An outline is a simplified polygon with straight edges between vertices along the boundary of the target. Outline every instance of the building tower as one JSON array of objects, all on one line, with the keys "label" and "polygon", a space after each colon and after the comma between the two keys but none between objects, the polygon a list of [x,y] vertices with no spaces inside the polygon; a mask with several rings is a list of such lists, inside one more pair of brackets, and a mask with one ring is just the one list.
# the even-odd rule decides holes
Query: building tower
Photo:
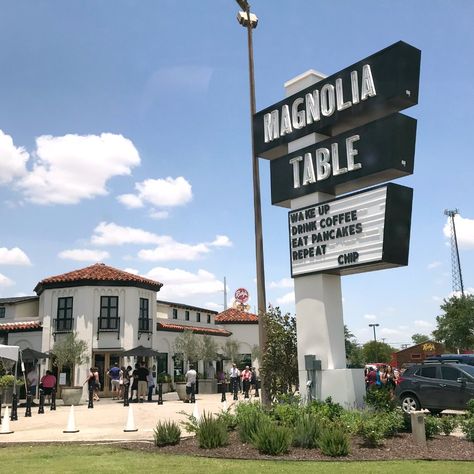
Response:
[{"label": "building tower", "polygon": [[453,292],[460,292],[462,296],[464,296],[464,292],[462,276],[456,232],[454,219],[455,215],[459,213],[458,208],[453,210],[445,210],[444,214],[448,216],[450,223],[450,234],[451,252],[452,274],[452,284]]}]

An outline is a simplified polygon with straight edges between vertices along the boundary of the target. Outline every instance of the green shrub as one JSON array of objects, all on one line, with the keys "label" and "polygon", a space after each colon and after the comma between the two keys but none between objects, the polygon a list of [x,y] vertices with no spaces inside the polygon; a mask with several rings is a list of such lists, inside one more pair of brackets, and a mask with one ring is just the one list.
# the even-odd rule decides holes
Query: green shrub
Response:
[{"label": "green shrub", "polygon": [[290,428],[278,425],[269,419],[261,423],[258,430],[255,433],[252,440],[252,444],[257,448],[260,453],[271,455],[280,455],[288,452],[292,439],[292,433]]},{"label": "green shrub", "polygon": [[176,422],[172,421],[164,421],[166,422],[159,421],[154,430],[154,440],[155,446],[175,445],[179,443],[181,435],[181,430]]},{"label": "green shrub", "polygon": [[261,429],[262,425],[269,422],[270,420],[269,416],[262,411],[244,411],[237,416],[239,439],[244,443],[248,443],[252,441],[256,433]]},{"label": "green shrub", "polygon": [[385,436],[390,437],[394,436],[398,433],[404,431],[405,427],[404,413],[398,406],[395,410],[388,412],[383,413],[384,418],[385,422]]},{"label": "green shrub", "polygon": [[350,440],[349,436],[345,430],[344,427],[334,423],[327,426],[321,430],[318,443],[323,454],[334,457],[342,456],[346,456],[349,454],[350,446]]},{"label": "green shrub", "polygon": [[434,416],[428,415],[429,416],[425,416],[425,434],[427,439],[430,439],[437,435],[441,434],[441,429],[440,418]]},{"label": "green shrub", "polygon": [[468,416],[468,417],[464,419],[460,422],[460,426],[463,433],[468,441],[474,442],[474,416]]},{"label": "green shrub", "polygon": [[459,419],[455,416],[451,416],[447,415],[449,416],[443,416],[439,418],[440,428],[443,433],[447,436],[449,436],[459,424]]},{"label": "green shrub", "polygon": [[237,417],[235,414],[231,413],[229,409],[222,411],[216,415],[217,419],[224,423],[226,427],[227,431],[233,431],[236,429],[237,425]]},{"label": "green shrub", "polygon": [[370,388],[367,393],[364,399],[367,405],[372,408],[376,411],[380,411],[384,412],[391,411],[395,409],[397,405],[397,401],[389,390],[382,388]]},{"label": "green shrub", "polygon": [[357,434],[362,437],[364,443],[368,446],[375,447],[380,445],[385,437],[387,432],[386,423],[384,418],[385,414],[370,413],[366,413],[360,420],[358,429]]},{"label": "green shrub", "polygon": [[293,436],[293,446],[311,449],[318,447],[318,440],[321,429],[321,420],[313,414],[304,414],[296,424],[295,424]]},{"label": "green shrub", "polygon": [[364,413],[359,410],[345,410],[341,415],[339,419],[339,423],[344,426],[348,433],[352,434],[356,434],[358,430],[359,423]]},{"label": "green shrub", "polygon": [[344,411],[343,407],[339,404],[332,401],[331,397],[328,397],[324,402],[316,400],[312,401],[308,408],[309,412],[320,416],[326,418],[331,421],[335,421],[339,419],[342,415]]},{"label": "green shrub", "polygon": [[304,406],[293,403],[291,404],[280,403],[274,405],[270,413],[273,419],[278,422],[278,423],[289,427],[293,427],[301,418],[306,411]]},{"label": "green shrub", "polygon": [[226,426],[222,421],[216,418],[211,414],[208,414],[204,411],[202,416],[198,424],[198,428],[196,434],[198,442],[200,448],[208,449],[212,449],[228,445],[228,434]]},{"label": "green shrub", "polygon": [[470,399],[467,404],[467,408],[468,416],[473,417],[474,417],[474,399]]}]

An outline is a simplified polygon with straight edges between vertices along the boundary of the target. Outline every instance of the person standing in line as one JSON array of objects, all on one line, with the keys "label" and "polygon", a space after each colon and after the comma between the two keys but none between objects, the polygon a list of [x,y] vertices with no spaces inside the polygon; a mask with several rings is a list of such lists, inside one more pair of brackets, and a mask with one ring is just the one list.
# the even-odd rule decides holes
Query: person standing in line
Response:
[{"label": "person standing in line", "polygon": [[123,377],[123,398],[127,397],[127,399],[130,395],[130,383],[131,373],[132,369],[130,365],[126,367],[128,368],[122,367]]},{"label": "person standing in line", "polygon": [[155,386],[155,383],[154,378],[152,372],[148,369],[147,381],[148,387],[148,396],[147,400],[148,402],[152,402],[153,390]]},{"label": "person standing in line", "polygon": [[145,364],[143,360],[137,370],[138,389],[138,393],[137,397],[139,398],[140,403],[143,403],[144,399],[148,392],[148,385],[147,378],[149,374],[149,371]]},{"label": "person standing in line", "polygon": [[240,372],[237,367],[235,363],[233,363],[231,368],[229,372],[230,383],[232,392],[234,395],[234,400],[236,400],[237,399],[238,387],[240,376]]},{"label": "person standing in line", "polygon": [[195,388],[197,377],[197,373],[192,364],[189,368],[189,369],[185,375],[186,387],[186,396],[185,403],[189,403],[192,399],[194,394],[195,394]]},{"label": "person standing in line", "polygon": [[249,398],[249,393],[252,374],[252,373],[249,366],[246,366],[241,375],[243,389],[244,395],[245,398]]},{"label": "person standing in line", "polygon": [[96,390],[96,378],[95,374],[96,369],[93,367],[91,367],[87,378],[84,382],[83,385],[88,384],[88,392],[92,391],[93,395],[93,399],[96,401],[100,401]]},{"label": "person standing in line", "polygon": [[50,398],[52,394],[53,389],[55,389],[56,385],[56,378],[50,370],[47,370],[45,375],[41,378],[41,381],[40,388],[42,388],[44,394],[48,399],[50,402]]},{"label": "person standing in line", "polygon": [[140,364],[136,363],[135,368],[132,373],[132,377],[130,388],[130,397],[129,401],[132,402],[134,393],[136,394],[135,402],[138,402],[138,374],[137,372]]},{"label": "person standing in line", "polygon": [[119,397],[120,385],[120,373],[121,371],[119,367],[117,361],[112,368],[111,367],[107,373],[107,376],[111,378],[112,400],[118,399]]},{"label": "person standing in line", "polygon": [[35,366],[31,366],[33,367],[28,371],[26,378],[27,378],[28,390],[31,394],[33,398],[33,400],[36,396],[36,392],[38,383],[38,376],[37,371]]}]

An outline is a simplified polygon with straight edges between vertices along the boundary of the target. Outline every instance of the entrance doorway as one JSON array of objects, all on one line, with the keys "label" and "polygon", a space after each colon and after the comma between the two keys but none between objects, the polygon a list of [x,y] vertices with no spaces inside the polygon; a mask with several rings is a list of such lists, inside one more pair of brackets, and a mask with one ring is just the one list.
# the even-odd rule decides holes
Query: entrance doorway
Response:
[{"label": "entrance doorway", "polygon": [[117,362],[120,368],[121,357],[119,353],[109,352],[103,352],[101,353],[93,353],[93,366],[98,369],[99,378],[101,386],[101,389],[99,393],[100,397],[112,397],[112,391],[111,380],[107,373],[110,368],[114,366]]}]

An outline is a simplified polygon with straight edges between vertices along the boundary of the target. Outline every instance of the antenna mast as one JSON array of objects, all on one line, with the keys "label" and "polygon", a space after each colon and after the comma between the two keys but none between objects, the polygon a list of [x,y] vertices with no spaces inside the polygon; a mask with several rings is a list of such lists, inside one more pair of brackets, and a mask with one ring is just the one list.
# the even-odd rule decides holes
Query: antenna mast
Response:
[{"label": "antenna mast", "polygon": [[461,268],[457,239],[454,219],[455,215],[460,213],[457,208],[453,210],[445,210],[443,213],[449,217],[450,225],[451,258],[452,268],[452,287],[454,292],[460,292],[463,297],[464,295],[464,291]]}]

